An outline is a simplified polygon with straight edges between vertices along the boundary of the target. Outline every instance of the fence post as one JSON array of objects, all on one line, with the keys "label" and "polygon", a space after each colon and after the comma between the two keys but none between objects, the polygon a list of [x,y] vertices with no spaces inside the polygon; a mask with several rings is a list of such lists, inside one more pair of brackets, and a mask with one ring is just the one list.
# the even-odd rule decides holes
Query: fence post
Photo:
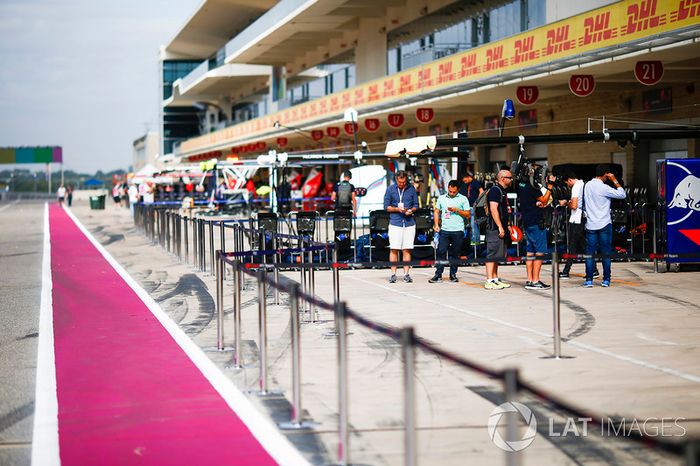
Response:
[{"label": "fence post", "polygon": [[337,342],[338,374],[339,429],[338,460],[339,464],[344,465],[348,465],[350,461],[349,448],[349,429],[348,406],[348,376],[347,357],[346,306],[344,302],[338,302],[334,304],[335,310],[336,320],[339,332]]},{"label": "fence post", "polygon": [[173,219],[174,213],[168,210],[168,218],[167,216],[169,235],[168,248],[169,248],[168,252],[174,253],[175,245],[175,235]]},{"label": "fence post", "polygon": [[[279,244],[279,237],[277,232],[273,232],[273,248],[275,252],[273,259],[275,265],[274,272],[274,277],[275,283],[279,285],[279,265],[281,262],[278,251],[280,249]],[[275,285],[274,294],[274,301],[276,305],[280,305],[280,296],[279,287]],[[297,305],[298,308],[298,302]]]},{"label": "fence post", "polygon": [[[306,273],[305,264],[305,254],[302,252],[299,253],[301,280],[301,289],[303,294],[308,294],[308,290]],[[303,250],[303,237],[299,234],[298,241],[298,247]],[[302,301],[302,312],[306,313],[307,309],[307,303]],[[312,322],[312,317],[310,314],[307,322]]]},{"label": "fence post", "polygon": [[301,394],[301,366],[300,343],[299,303],[298,292],[298,285],[294,283],[289,290],[291,326],[292,366],[293,403],[291,421],[293,423],[300,424],[302,415]]},{"label": "fence post", "polygon": [[[309,269],[309,294],[313,297],[315,297],[315,272],[313,264],[314,263],[313,256],[313,251],[308,251],[309,259],[309,263],[311,266]],[[317,310],[315,304],[312,302],[309,303],[309,308],[311,315],[312,321],[315,322],[318,320]],[[309,246],[311,249],[312,242],[310,242]]]},{"label": "fence post", "polygon": [[552,273],[553,305],[553,333],[554,357],[558,360],[561,356],[561,340],[560,317],[560,294],[559,271],[558,253],[557,253],[556,248],[552,254]]},{"label": "fence post", "polygon": [[199,246],[200,248],[199,239],[199,222],[195,216],[192,220],[193,240],[193,265],[196,270],[200,267],[199,256]]},{"label": "fence post", "polygon": [[340,302],[340,289],[339,270],[338,264],[337,249],[334,248],[333,253],[333,265],[332,269],[333,273],[333,283],[334,287],[333,291],[334,295],[334,302]]},{"label": "fence post", "polygon": [[192,231],[192,264],[195,269],[198,267],[198,246],[197,223],[197,219],[194,217],[190,219]]},{"label": "fence post", "polygon": [[292,369],[292,402],[291,421],[280,423],[279,426],[282,429],[301,429],[311,427],[312,424],[302,420],[301,374],[300,334],[299,303],[299,284],[292,283],[289,290],[291,329]]},{"label": "fence post", "polygon": [[[219,220],[220,234],[220,250],[222,254],[226,254],[225,239],[225,226],[223,220]],[[222,281],[225,280],[226,273],[225,268],[226,267],[222,267]]]},{"label": "fence post", "polygon": [[180,249],[179,244],[180,239],[179,238],[179,224],[180,220],[179,217],[179,213],[175,212],[172,217],[173,222],[174,240],[174,253],[178,259],[180,255],[179,250]]},{"label": "fence post", "polygon": [[657,249],[657,211],[656,206],[653,210],[653,243],[654,265],[654,272],[657,273],[659,272],[659,266],[657,257],[656,259]]},{"label": "fence post", "polygon": [[266,317],[266,295],[267,287],[265,274],[266,270],[261,266],[257,271],[258,290],[259,332],[259,377],[260,395],[268,395],[267,358],[267,340]]},{"label": "fence post", "polygon": [[[518,388],[518,369],[505,369],[504,374],[505,402],[512,402],[516,400]],[[506,415],[507,424],[506,429],[506,442],[514,442],[518,440],[518,412],[507,412]],[[517,451],[506,451],[506,466],[520,466],[520,453]]]},{"label": "fence post", "polygon": [[241,298],[241,289],[242,273],[241,268],[242,266],[240,260],[235,260],[233,267],[233,282],[234,324],[234,335],[235,339],[234,360],[234,368],[239,369],[242,367],[242,356],[241,351],[242,346],[241,337],[242,333],[241,322],[242,305]]},{"label": "fence post", "polygon": [[180,214],[178,214],[178,257],[181,263],[182,261],[183,246],[182,243],[183,240],[182,235],[182,230],[183,230],[182,226],[184,221],[184,217]]},{"label": "fence post", "polygon": [[206,231],[205,227],[206,227],[204,218],[199,220],[200,232],[200,271],[205,272],[206,270]]},{"label": "fence post", "polygon": [[214,232],[214,223],[213,219],[208,221],[209,227],[209,237],[210,255],[209,253],[210,259],[210,264],[211,266],[210,273],[214,273],[215,261],[215,255]]},{"label": "fence post", "polygon": [[189,225],[190,221],[189,217],[184,217],[183,215],[184,229],[184,250],[185,264],[189,264]]},{"label": "fence post", "polygon": [[165,234],[164,239],[165,239],[164,244],[164,249],[168,252],[170,252],[170,237],[171,239],[170,230],[170,213],[167,209],[165,210],[164,211],[164,230]]},{"label": "fence post", "polygon": [[404,464],[407,466],[415,466],[417,462],[416,414],[415,405],[415,362],[414,329],[411,327],[403,327],[401,331],[400,339],[403,357],[404,407]]},{"label": "fence post", "polygon": [[223,297],[223,275],[222,271],[223,267],[223,258],[221,251],[217,251],[216,254],[215,278],[216,282],[216,296],[217,318],[217,348],[220,352],[224,350],[224,335],[223,331],[224,325],[223,320],[224,320]]}]

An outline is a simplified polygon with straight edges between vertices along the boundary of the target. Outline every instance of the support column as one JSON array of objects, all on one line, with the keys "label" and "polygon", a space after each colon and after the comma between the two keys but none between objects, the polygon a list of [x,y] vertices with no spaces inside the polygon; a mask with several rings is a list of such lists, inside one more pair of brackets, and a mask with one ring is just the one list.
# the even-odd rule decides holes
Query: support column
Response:
[{"label": "support column", "polygon": [[283,66],[273,66],[270,79],[270,102],[269,102],[271,111],[273,112],[278,110],[278,102],[286,98],[287,87],[286,68]]},{"label": "support column", "polygon": [[358,85],[374,79],[386,76],[387,62],[387,38],[384,18],[376,17],[378,18],[360,18],[359,25],[358,44],[355,51],[356,81]]}]

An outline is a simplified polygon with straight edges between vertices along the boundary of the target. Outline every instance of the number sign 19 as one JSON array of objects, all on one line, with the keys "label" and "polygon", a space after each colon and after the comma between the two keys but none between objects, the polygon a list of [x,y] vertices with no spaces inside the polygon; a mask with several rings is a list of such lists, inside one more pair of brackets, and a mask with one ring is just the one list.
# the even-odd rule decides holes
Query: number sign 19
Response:
[{"label": "number sign 19", "polygon": [[538,99],[539,95],[539,91],[537,86],[518,86],[516,92],[516,97],[519,103],[523,105],[531,105],[535,103]]}]

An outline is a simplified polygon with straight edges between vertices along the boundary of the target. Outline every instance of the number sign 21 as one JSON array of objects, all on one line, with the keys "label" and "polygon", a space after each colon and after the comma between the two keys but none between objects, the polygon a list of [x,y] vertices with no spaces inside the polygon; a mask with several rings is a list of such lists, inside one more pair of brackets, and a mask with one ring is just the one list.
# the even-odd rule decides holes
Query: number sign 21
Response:
[{"label": "number sign 21", "polygon": [[664,71],[663,65],[661,61],[640,61],[635,64],[634,74],[636,78],[641,84],[649,86],[658,83],[662,78]]}]

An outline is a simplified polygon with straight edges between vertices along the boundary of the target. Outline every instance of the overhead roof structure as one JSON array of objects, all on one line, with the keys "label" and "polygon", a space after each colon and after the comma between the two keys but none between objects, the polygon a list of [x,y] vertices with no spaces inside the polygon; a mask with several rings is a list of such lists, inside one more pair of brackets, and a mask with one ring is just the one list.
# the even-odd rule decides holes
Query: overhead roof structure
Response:
[{"label": "overhead roof structure", "polygon": [[265,82],[270,74],[271,67],[262,65],[233,64],[221,66],[210,70],[203,70],[204,72],[195,77],[188,76],[184,79],[180,79],[173,83],[173,93],[171,97],[163,102],[163,106],[185,106],[209,99],[216,100],[218,96],[230,93],[232,88],[246,86],[256,81],[261,81]]},{"label": "overhead roof structure", "polygon": [[203,0],[197,9],[178,31],[165,49],[170,56],[181,58],[192,58],[196,59],[211,56],[229,40],[247,27],[275,4],[277,0]]},{"label": "overhead roof structure", "polygon": [[[204,62],[200,73],[194,72],[184,78],[176,80],[173,84],[173,92],[171,97],[162,102],[164,107],[190,106],[197,102],[217,100],[221,95],[230,95],[237,89],[245,89],[259,93],[265,93],[269,87],[269,78],[273,67],[262,65],[236,64],[225,65],[209,70],[204,67],[208,64]],[[287,84],[292,87],[313,80],[324,77],[327,72],[315,67],[287,79]]]},{"label": "overhead roof structure", "polygon": [[[185,141],[180,145],[179,154],[190,156],[260,142],[272,146],[279,136],[300,139],[297,132],[283,126],[320,130],[343,125],[342,111],[350,105],[360,111],[360,119],[377,118],[382,122],[378,132],[391,131],[386,121],[389,114],[404,113],[410,125],[418,124],[413,116],[418,108],[429,107],[456,120],[472,115],[497,114],[502,98],[514,98],[518,86],[538,86],[539,104],[553,104],[563,97],[571,97],[569,80],[572,74],[589,74],[595,76],[595,92],[623,92],[640,86],[633,72],[635,63],[641,60],[659,60],[664,66],[663,85],[695,82],[700,74],[700,14],[680,4],[657,2],[656,12],[642,12],[657,16],[633,18],[628,10],[636,0],[623,0],[470,49],[307,102]],[[202,69],[175,83],[172,98],[164,105],[186,105],[218,94],[236,97],[268,91],[270,66],[283,65],[287,68],[287,86],[306,80],[308,65],[332,62],[333,57],[353,58],[361,21],[377,17],[384,23],[387,43],[395,44],[414,39],[427,31],[443,28],[454,21],[508,2],[475,0],[437,0],[419,4],[405,0],[283,0],[255,10],[260,1],[208,1],[191,17],[168,46],[168,52],[183,54],[212,53],[218,50],[227,64],[215,70]],[[229,23],[223,19],[234,10],[238,18]],[[199,33],[206,24],[207,31],[199,38]],[[274,121],[282,122],[282,126],[275,128]]]},{"label": "overhead roof structure", "polygon": [[[284,65],[300,64],[291,72],[297,72],[304,68],[303,63],[307,55],[321,51],[328,58],[352,50],[359,33],[360,19],[389,17],[388,23],[384,28],[388,33],[419,19],[432,18],[430,25],[444,24],[446,16],[452,16],[485,8],[483,0],[442,0],[427,2],[423,5],[411,4],[405,0],[336,0],[330,1],[306,0],[280,2],[268,11],[226,45],[226,63],[251,63]],[[408,40],[405,31],[389,37],[395,41]],[[501,1],[493,4],[505,3]]]},{"label": "overhead roof structure", "polygon": [[[373,117],[383,119],[390,113],[398,112],[413,113],[419,107],[428,106],[440,111],[442,115],[451,113],[463,116],[501,110],[493,107],[504,98],[513,98],[519,85],[538,85],[541,102],[554,101],[561,96],[570,95],[569,80],[572,74],[594,74],[598,91],[623,91],[639,84],[634,75],[635,63],[640,60],[658,60],[664,64],[664,84],[684,83],[700,75],[700,17],[674,15],[673,8],[665,4],[664,22],[631,29],[626,20],[626,1],[575,16],[462,52],[299,105],[207,135],[186,141],[180,146],[183,155],[255,141],[266,140],[270,142],[280,135],[294,135],[288,131],[274,128],[273,123],[279,120],[283,125],[312,129],[321,129],[343,123],[342,112],[350,105],[359,111],[362,118]],[[618,17],[595,35],[583,27],[589,19],[613,14]],[[383,121],[381,131],[391,129]],[[284,26],[288,32],[295,29],[291,26]],[[561,34],[560,41],[551,40]],[[523,49],[528,43],[532,50]],[[242,51],[242,56],[252,52]]]}]

